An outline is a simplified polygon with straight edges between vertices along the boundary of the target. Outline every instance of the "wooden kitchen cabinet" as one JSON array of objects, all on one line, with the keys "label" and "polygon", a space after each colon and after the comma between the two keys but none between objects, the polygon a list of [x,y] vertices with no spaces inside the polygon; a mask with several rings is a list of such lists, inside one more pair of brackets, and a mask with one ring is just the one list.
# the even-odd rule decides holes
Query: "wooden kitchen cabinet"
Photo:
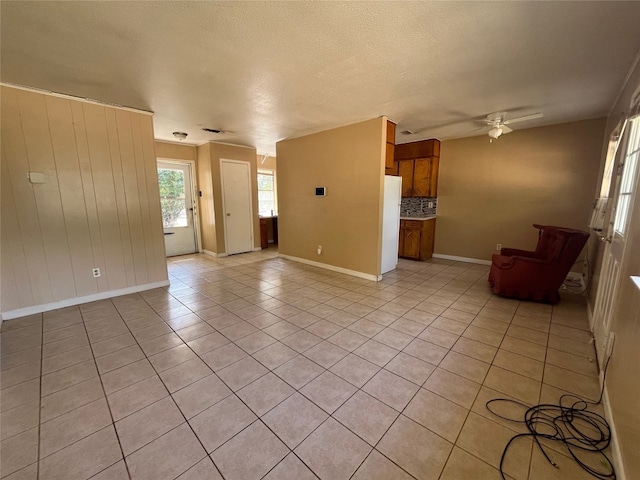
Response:
[{"label": "wooden kitchen cabinet", "polygon": [[260,230],[261,248],[264,249],[268,248],[268,226],[267,219],[265,218],[260,218]]},{"label": "wooden kitchen cabinet", "polygon": [[420,257],[420,253],[422,221],[401,220],[400,225],[399,248],[399,255],[406,258],[419,259]]},{"label": "wooden kitchen cabinet", "polygon": [[434,237],[435,229],[435,219],[425,220],[408,220],[400,219],[399,246],[399,250],[398,254],[400,257],[421,260],[425,260],[431,258],[433,254]]},{"label": "wooden kitchen cabinet", "polygon": [[395,146],[394,144],[386,143],[386,147],[385,168],[385,173],[389,170],[393,170],[394,168],[394,154]]},{"label": "wooden kitchen cabinet", "polygon": [[426,260],[432,258],[433,254],[434,247],[435,231],[435,224],[436,222],[435,218],[430,220],[426,220],[422,222],[423,224],[421,233],[420,260]]},{"label": "wooden kitchen cabinet", "polygon": [[431,197],[436,196],[431,194],[431,158],[414,159],[413,197]]},{"label": "wooden kitchen cabinet", "polygon": [[413,178],[414,160],[403,160],[397,162],[398,166],[398,175],[402,177],[402,190],[401,197],[408,197],[412,196],[413,188]]},{"label": "wooden kitchen cabinet", "polygon": [[437,197],[437,185],[439,165],[440,142],[434,139],[429,140],[397,145],[395,146],[394,157],[398,168],[397,175],[402,176],[402,197]]},{"label": "wooden kitchen cabinet", "polygon": [[386,145],[385,168],[385,174],[390,175],[397,175],[397,165],[395,162],[395,138],[396,124],[390,121],[387,121],[386,138]]},{"label": "wooden kitchen cabinet", "polygon": [[440,157],[440,141],[436,139],[429,139],[431,140],[426,140],[401,144],[396,145],[396,160],[402,160],[419,158],[436,157]]},{"label": "wooden kitchen cabinet", "polygon": [[398,175],[402,177],[402,197],[433,197],[437,196],[437,172],[435,180],[433,177],[433,164],[439,161],[433,157],[428,158],[422,158],[398,161]]},{"label": "wooden kitchen cabinet", "polygon": [[387,123],[386,138],[386,142],[389,143],[395,144],[396,128],[396,124],[393,122],[388,120]]}]

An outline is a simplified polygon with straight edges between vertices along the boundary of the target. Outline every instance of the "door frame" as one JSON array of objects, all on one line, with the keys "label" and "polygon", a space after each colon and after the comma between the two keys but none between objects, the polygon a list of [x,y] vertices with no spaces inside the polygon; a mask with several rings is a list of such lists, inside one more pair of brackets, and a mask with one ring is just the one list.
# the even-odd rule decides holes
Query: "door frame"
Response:
[{"label": "door frame", "polygon": [[202,253],[199,210],[199,199],[198,192],[196,162],[193,160],[186,160],[161,157],[156,157],[156,167],[158,162],[180,165],[188,165],[190,171],[191,183],[190,187],[192,196],[193,210],[193,223],[195,238],[196,253]]},{"label": "door frame", "polygon": [[[609,193],[609,206],[605,226],[599,238],[604,245],[599,281],[594,304],[591,327],[593,333],[601,382],[603,378],[603,370],[610,355],[615,338],[611,332],[612,320],[617,308],[619,297],[619,287],[622,280],[619,269],[624,262],[628,252],[628,230],[622,240],[617,240],[621,243],[617,257],[619,264],[613,264],[612,242],[616,241],[615,217],[618,206],[618,198],[629,145],[631,131],[625,135],[633,118],[640,123],[640,118],[632,115],[624,119],[619,123],[611,134],[611,138],[618,135],[619,139],[613,165],[615,176],[612,180]],[[640,168],[637,167],[632,180],[634,187],[630,202],[631,209],[628,213],[627,221],[633,214],[634,201],[640,187]],[[605,280],[613,280],[607,284]]]},{"label": "door frame", "polygon": [[248,200],[249,202],[251,234],[251,248],[249,251],[253,252],[261,249],[256,249],[255,244],[254,219],[253,197],[251,177],[251,163],[247,161],[227,159],[228,158],[220,158],[219,160],[221,188],[222,206],[222,212],[224,228],[225,250],[225,255],[232,255],[236,253],[229,253],[228,242],[228,235],[226,207],[223,164],[224,162],[240,164],[247,167],[247,177],[249,184],[248,192],[249,196]]}]

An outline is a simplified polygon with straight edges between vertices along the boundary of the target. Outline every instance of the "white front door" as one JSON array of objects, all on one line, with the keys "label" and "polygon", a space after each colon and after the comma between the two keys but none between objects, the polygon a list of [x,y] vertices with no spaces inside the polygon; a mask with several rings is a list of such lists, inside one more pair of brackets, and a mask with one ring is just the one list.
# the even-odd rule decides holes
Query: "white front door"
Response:
[{"label": "white front door", "polygon": [[251,192],[250,166],[248,162],[221,159],[221,173],[223,196],[224,221],[226,249],[225,250],[228,255],[253,251],[253,218]]},{"label": "white front door", "polygon": [[620,266],[624,257],[628,227],[628,223],[639,181],[638,170],[640,151],[640,116],[633,120],[629,120],[625,131],[623,126],[623,135],[619,153],[615,193],[612,199],[613,208],[608,228],[604,230],[601,240],[606,241],[594,312],[594,334],[600,369],[604,368],[607,359],[611,352],[613,338],[610,334],[611,321],[614,310],[619,282]]},{"label": "white front door", "polygon": [[157,166],[160,198],[163,222],[166,256],[172,256],[196,253],[196,240],[194,224],[194,204],[192,196],[193,187],[190,164],[168,162],[164,161],[158,161]]}]

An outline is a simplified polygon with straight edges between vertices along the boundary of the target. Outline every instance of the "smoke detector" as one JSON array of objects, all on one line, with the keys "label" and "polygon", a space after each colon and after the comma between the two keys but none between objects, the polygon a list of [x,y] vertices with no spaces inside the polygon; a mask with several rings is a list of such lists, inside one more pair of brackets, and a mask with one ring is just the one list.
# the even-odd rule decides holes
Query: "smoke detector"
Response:
[{"label": "smoke detector", "polygon": [[188,134],[184,132],[179,132],[175,131],[177,132],[173,132],[173,136],[178,139],[180,140],[184,140],[187,138]]}]

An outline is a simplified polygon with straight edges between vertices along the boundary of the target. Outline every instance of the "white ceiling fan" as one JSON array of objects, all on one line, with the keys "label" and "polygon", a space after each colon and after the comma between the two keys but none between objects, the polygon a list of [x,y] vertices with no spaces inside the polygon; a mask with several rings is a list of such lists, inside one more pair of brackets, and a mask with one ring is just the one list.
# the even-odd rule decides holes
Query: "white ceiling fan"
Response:
[{"label": "white ceiling fan", "polygon": [[513,130],[507,126],[519,122],[531,120],[543,117],[543,113],[536,113],[511,119],[507,119],[507,112],[497,112],[487,115],[486,120],[481,120],[491,129],[487,132],[490,138],[490,142],[498,138],[503,134],[511,133]]}]

